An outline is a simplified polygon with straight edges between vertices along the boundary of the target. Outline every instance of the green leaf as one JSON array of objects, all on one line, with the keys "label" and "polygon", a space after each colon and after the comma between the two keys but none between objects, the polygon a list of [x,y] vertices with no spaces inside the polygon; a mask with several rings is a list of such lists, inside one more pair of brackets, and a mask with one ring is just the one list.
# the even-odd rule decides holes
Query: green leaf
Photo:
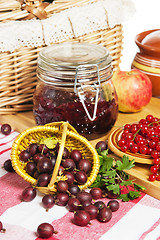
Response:
[{"label": "green leaf", "polygon": [[140,197],[140,192],[136,191],[130,191],[129,193],[130,199],[134,199]]},{"label": "green leaf", "polygon": [[100,165],[101,166],[102,166],[104,161],[103,157],[99,155]]},{"label": "green leaf", "polygon": [[107,188],[109,191],[113,191],[114,194],[119,194],[120,193],[120,189],[119,184],[114,184],[107,186]]},{"label": "green leaf", "polygon": [[49,138],[44,138],[40,140],[40,144],[45,144],[49,149],[53,149],[57,143],[58,141],[58,139],[54,136]]},{"label": "green leaf", "polygon": [[100,155],[104,157],[108,155],[108,149],[103,151],[102,151]]},{"label": "green leaf", "polygon": [[124,155],[121,162],[119,159],[116,163],[117,167],[115,168],[120,171],[127,170],[128,170],[135,166],[133,163],[134,163],[134,160],[130,161],[128,156]]},{"label": "green leaf", "polygon": [[146,188],[142,186],[135,183],[132,185],[134,185],[134,189],[137,190],[145,190]]},{"label": "green leaf", "polygon": [[110,158],[106,156],[102,159],[104,159],[103,164],[101,167],[100,171],[103,173],[104,173],[108,170],[110,170],[110,168],[111,168],[113,164],[113,160],[115,159],[111,158]]},{"label": "green leaf", "polygon": [[108,183],[115,184],[115,179],[113,178],[108,178],[108,179],[105,184],[106,185],[108,185]]},{"label": "green leaf", "polygon": [[130,199],[128,195],[129,194],[122,194],[117,198],[120,199],[125,202],[128,202]]},{"label": "green leaf", "polygon": [[102,175],[105,177],[110,177],[111,178],[116,176],[116,170],[109,170],[111,171],[107,171]]},{"label": "green leaf", "polygon": [[133,185],[133,182],[131,181],[124,181],[119,184],[122,186],[126,186]]}]

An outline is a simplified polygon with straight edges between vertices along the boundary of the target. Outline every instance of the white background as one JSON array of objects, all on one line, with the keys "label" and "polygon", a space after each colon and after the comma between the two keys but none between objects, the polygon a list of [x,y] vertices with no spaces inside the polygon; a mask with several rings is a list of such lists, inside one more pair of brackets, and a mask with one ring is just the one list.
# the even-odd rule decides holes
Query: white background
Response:
[{"label": "white background", "polygon": [[123,43],[124,41],[121,60],[120,69],[124,71],[130,71],[131,69],[131,64],[138,49],[137,45],[135,43],[135,36],[141,32],[153,29],[160,29],[160,0],[132,0],[135,6],[135,12],[132,18],[129,19],[129,21],[123,23],[123,30],[124,32],[123,37],[124,35]]}]

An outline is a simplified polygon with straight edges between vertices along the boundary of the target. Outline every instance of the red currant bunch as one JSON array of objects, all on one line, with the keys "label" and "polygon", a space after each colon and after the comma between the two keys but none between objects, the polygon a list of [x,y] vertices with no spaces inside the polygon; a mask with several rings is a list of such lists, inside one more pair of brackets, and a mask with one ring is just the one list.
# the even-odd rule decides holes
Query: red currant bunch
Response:
[{"label": "red currant bunch", "polygon": [[151,175],[149,176],[149,180],[152,181],[156,180],[160,181],[160,119],[151,115],[147,115],[145,119],[141,119],[138,123],[128,124],[125,125],[123,131],[121,135],[121,137],[118,142],[119,147],[123,152],[127,152],[127,151],[135,154],[137,153],[145,155],[149,155],[154,159],[153,162],[153,166],[150,167]]}]

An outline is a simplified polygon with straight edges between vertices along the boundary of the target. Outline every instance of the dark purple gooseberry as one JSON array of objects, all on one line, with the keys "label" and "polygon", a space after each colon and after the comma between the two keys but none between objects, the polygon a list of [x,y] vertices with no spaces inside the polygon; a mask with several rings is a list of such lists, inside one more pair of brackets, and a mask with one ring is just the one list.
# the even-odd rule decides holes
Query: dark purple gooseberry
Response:
[{"label": "dark purple gooseberry", "polygon": [[70,198],[68,201],[67,205],[67,209],[71,212],[78,211],[76,210],[80,209],[80,201],[76,198]]},{"label": "dark purple gooseberry", "polygon": [[110,199],[117,199],[119,196],[119,194],[117,194],[113,193],[112,189],[111,191],[107,191],[107,197]]},{"label": "dark purple gooseberry", "polygon": [[112,212],[110,208],[107,208],[105,207],[101,209],[100,208],[97,218],[100,222],[107,222],[111,220],[112,216]]},{"label": "dark purple gooseberry", "polygon": [[[65,159],[69,157],[69,150],[65,147],[64,146],[63,155],[62,153],[62,158]],[[58,154],[60,146],[59,143],[57,143],[55,148],[57,153]]]},{"label": "dark purple gooseberry", "polygon": [[39,238],[45,238],[45,239],[49,238],[53,235],[54,231],[54,228],[51,224],[47,223],[43,223],[39,225],[37,229],[37,233]]},{"label": "dark purple gooseberry", "polygon": [[66,193],[57,193],[56,200],[56,204],[59,206],[66,206],[68,202],[69,198],[69,195]]},{"label": "dark purple gooseberry", "polygon": [[5,135],[9,135],[11,133],[11,129],[12,130],[10,125],[8,124],[2,124],[1,127],[1,133]]},{"label": "dark purple gooseberry", "polygon": [[57,182],[57,191],[60,192],[66,192],[68,189],[68,183],[65,181],[60,180],[60,181]]},{"label": "dark purple gooseberry", "polygon": [[27,162],[31,157],[30,152],[29,154],[28,150],[22,150],[22,151],[19,156],[20,160],[24,162]]},{"label": "dark purple gooseberry", "polygon": [[64,167],[62,166],[59,167],[59,172],[65,173],[64,172]]},{"label": "dark purple gooseberry", "polygon": [[91,220],[97,218],[99,210],[96,206],[91,204],[92,205],[85,206],[84,209],[86,211],[89,213],[90,217]]},{"label": "dark purple gooseberry", "polygon": [[29,175],[34,176],[34,174],[37,169],[35,162],[34,162],[28,161],[30,162],[27,162],[25,169],[26,171]]},{"label": "dark purple gooseberry", "polygon": [[9,172],[14,172],[14,169],[12,165],[11,159],[9,159],[5,161],[3,165],[4,169]]},{"label": "dark purple gooseberry", "polygon": [[90,191],[91,194],[93,199],[97,199],[95,200],[102,198],[102,190],[99,188],[92,188]]},{"label": "dark purple gooseberry", "polygon": [[38,178],[40,174],[37,169],[34,173],[33,177],[36,179],[38,179]]},{"label": "dark purple gooseberry", "polygon": [[99,209],[99,210],[107,206],[105,204],[103,201],[98,201],[93,204]]},{"label": "dark purple gooseberry", "polygon": [[64,168],[65,169],[71,171],[75,169],[76,167],[75,163],[72,159],[68,158],[69,159],[63,159],[61,163]]},{"label": "dark purple gooseberry", "polygon": [[63,158],[65,159],[69,157],[69,151],[65,146],[64,149],[62,157]]},{"label": "dark purple gooseberry", "polygon": [[78,163],[82,158],[82,155],[80,151],[76,150],[72,150],[70,154],[71,159],[72,159],[76,162],[74,163]]},{"label": "dark purple gooseberry", "polygon": [[31,187],[28,187],[24,189],[22,193],[21,200],[26,202],[30,202],[31,201],[36,197],[37,193],[35,188]]},{"label": "dark purple gooseberry", "polygon": [[50,158],[51,161],[54,169],[55,166],[57,157],[55,155],[51,155]]},{"label": "dark purple gooseberry", "polygon": [[81,159],[78,164],[78,169],[84,171],[86,173],[90,172],[92,167],[91,162],[87,159]]},{"label": "dark purple gooseberry", "polygon": [[48,173],[52,171],[53,170],[53,166],[51,160],[49,158],[43,157],[37,164],[37,168],[40,173]]},{"label": "dark purple gooseberry", "polygon": [[90,193],[83,191],[79,191],[81,192],[78,192],[76,196],[80,201],[81,203],[85,201],[92,201],[92,195]]},{"label": "dark purple gooseberry", "polygon": [[55,205],[55,199],[53,195],[49,194],[47,195],[45,195],[42,199],[42,203],[43,207],[47,210],[51,208]]},{"label": "dark purple gooseberry", "polygon": [[78,192],[80,192],[80,189],[77,185],[73,184],[71,185],[69,185],[68,190],[70,193],[70,194],[75,195],[77,195]]},{"label": "dark purple gooseberry", "polygon": [[79,184],[83,184],[87,182],[87,176],[85,172],[83,171],[77,171],[75,175],[75,178]]},{"label": "dark purple gooseberry", "polygon": [[35,163],[37,164],[37,163],[45,156],[40,153],[36,153],[32,158]]},{"label": "dark purple gooseberry", "polygon": [[30,143],[28,150],[31,156],[33,156],[37,153],[38,149],[38,144],[36,143],[32,143],[31,145]]},{"label": "dark purple gooseberry", "polygon": [[0,233],[3,233],[7,230],[3,228],[3,225],[1,221],[0,222]]},{"label": "dark purple gooseberry", "polygon": [[96,144],[95,148],[98,149],[100,148],[102,152],[103,151],[107,149],[107,147],[108,147],[106,142],[104,141],[100,141]]},{"label": "dark purple gooseberry", "polygon": [[92,204],[91,201],[87,200],[85,201],[84,201],[80,204],[82,205],[81,208],[83,209],[88,206]]},{"label": "dark purple gooseberry", "polygon": [[89,224],[90,220],[90,216],[88,212],[84,210],[77,210],[74,215],[74,223],[79,226],[85,226]]},{"label": "dark purple gooseberry", "polygon": [[38,148],[39,153],[44,154],[48,153],[49,149],[48,148],[45,144],[40,144]]},{"label": "dark purple gooseberry", "polygon": [[49,184],[50,180],[50,175],[47,173],[44,173],[40,174],[37,180],[37,185],[40,187],[45,187]]},{"label": "dark purple gooseberry", "polygon": [[73,173],[68,171],[64,171],[64,174],[67,178],[66,182],[70,185],[71,184],[73,184],[74,180],[75,180],[74,175]]},{"label": "dark purple gooseberry", "polygon": [[111,210],[113,212],[114,212],[118,210],[120,205],[118,201],[116,200],[110,200],[107,205]]}]

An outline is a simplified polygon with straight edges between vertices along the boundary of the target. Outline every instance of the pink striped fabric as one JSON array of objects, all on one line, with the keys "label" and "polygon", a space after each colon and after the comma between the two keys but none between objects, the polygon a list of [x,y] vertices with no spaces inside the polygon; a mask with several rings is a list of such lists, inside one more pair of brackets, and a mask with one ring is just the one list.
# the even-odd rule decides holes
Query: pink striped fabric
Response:
[{"label": "pink striped fabric", "polygon": [[144,240],[147,235],[151,232],[158,226],[160,225],[160,219],[159,217],[158,221],[155,222],[147,231],[143,233],[139,240]]},{"label": "pink striped fabric", "polygon": [[[47,214],[41,206],[40,207],[41,214],[44,215],[43,221],[52,223],[55,229],[58,233],[53,235],[49,240],[99,240],[103,239],[116,240],[122,238],[117,238],[120,234],[126,233],[127,226],[122,223],[131,218],[134,224],[139,218],[136,208],[138,205],[139,209],[146,210],[146,212],[153,210],[153,218],[151,222],[146,222],[146,226],[143,231],[139,230],[139,234],[134,236],[134,232],[135,230],[131,229],[132,232],[131,237],[128,237],[129,240],[143,240],[147,239],[152,240],[160,240],[160,234],[157,233],[160,226],[160,219],[158,215],[160,211],[160,201],[153,198],[145,194],[142,194],[141,198],[128,202],[128,203],[120,201],[120,208],[117,212],[113,212],[112,219],[107,223],[101,223],[96,220],[92,220],[90,225],[83,227],[76,226],[73,222],[73,213],[67,212],[60,219],[58,215],[53,217],[52,221],[48,220]],[[29,183],[25,182],[22,178],[15,173],[7,173],[6,171],[0,172],[0,221],[2,220],[3,224],[6,229],[6,233],[0,233],[0,240],[40,240],[36,233],[39,219],[36,216],[37,212],[32,209],[27,216],[28,218],[22,221],[20,216],[26,214],[23,207],[21,208],[22,203],[20,197],[23,189],[29,185]],[[0,166],[2,167],[5,160],[9,159],[13,141],[18,134],[18,133],[14,131],[8,136],[4,136],[0,133]],[[112,229],[118,227],[117,237],[114,236],[109,238],[106,236],[112,236]],[[20,207],[18,209],[17,216],[14,215],[16,207]],[[59,207],[59,212],[63,212],[64,207]],[[106,203],[110,200],[107,199],[101,199]],[[144,220],[149,220],[148,216],[144,216]],[[147,237],[154,235],[156,237],[150,239]],[[19,221],[13,221],[18,217]],[[133,218],[136,213],[137,219]],[[123,240],[127,239],[124,234]],[[32,206],[32,202],[27,204],[31,204],[30,207]],[[155,212],[157,212],[157,216],[155,216]],[[143,222],[139,222],[143,226]],[[21,214],[19,211],[22,209]],[[10,220],[11,217],[14,220]]]}]

